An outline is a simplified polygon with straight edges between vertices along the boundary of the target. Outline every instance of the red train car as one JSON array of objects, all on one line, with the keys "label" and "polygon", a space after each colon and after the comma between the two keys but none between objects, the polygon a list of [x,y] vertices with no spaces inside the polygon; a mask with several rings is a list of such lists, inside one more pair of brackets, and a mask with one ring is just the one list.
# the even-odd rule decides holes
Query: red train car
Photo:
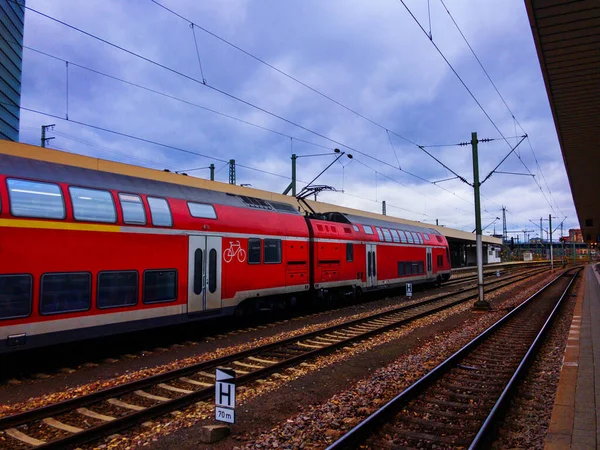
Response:
[{"label": "red train car", "polygon": [[333,212],[312,217],[302,215],[294,205],[149,179],[0,153],[0,353],[107,335],[181,323],[265,308],[282,308],[311,297],[385,288],[411,282],[435,281],[450,276],[447,241],[434,230]]}]

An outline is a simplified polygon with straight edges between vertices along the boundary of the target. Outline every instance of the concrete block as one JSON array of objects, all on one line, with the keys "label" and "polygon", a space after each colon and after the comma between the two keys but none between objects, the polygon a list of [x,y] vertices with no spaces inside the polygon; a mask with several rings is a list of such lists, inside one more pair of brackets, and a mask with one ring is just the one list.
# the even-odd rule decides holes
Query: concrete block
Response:
[{"label": "concrete block", "polygon": [[205,443],[214,443],[226,437],[230,434],[230,427],[226,425],[209,425],[201,427],[200,436],[200,440]]}]

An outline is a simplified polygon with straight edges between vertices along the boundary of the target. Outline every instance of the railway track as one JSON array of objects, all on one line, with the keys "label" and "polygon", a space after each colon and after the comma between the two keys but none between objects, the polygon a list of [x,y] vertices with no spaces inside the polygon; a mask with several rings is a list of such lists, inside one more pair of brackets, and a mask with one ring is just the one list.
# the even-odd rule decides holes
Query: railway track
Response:
[{"label": "railway track", "polygon": [[[452,307],[461,303],[474,300],[477,296],[476,288],[446,294],[377,314],[245,351],[117,386],[76,398],[0,419],[0,435],[16,448],[64,449],[100,439],[137,424],[197,402],[210,399],[214,394],[214,372],[217,367],[230,367],[236,370],[238,386],[268,376],[285,368],[298,365],[317,356],[398,327],[420,318]],[[537,269],[526,273],[504,278],[487,285],[487,292],[500,289],[545,271]],[[49,433],[39,433],[40,428]]]},{"label": "railway track", "polygon": [[390,448],[489,448],[495,426],[508,404],[518,382],[525,373],[553,320],[581,268],[570,270],[559,276],[445,361],[386,404],[331,445],[328,450],[359,448],[371,449]]}]

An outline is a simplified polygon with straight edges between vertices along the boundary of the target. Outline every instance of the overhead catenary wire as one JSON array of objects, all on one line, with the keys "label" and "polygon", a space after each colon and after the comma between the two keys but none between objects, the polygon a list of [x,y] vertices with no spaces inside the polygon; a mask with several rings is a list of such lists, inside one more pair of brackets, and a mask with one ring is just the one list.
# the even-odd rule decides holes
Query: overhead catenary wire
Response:
[{"label": "overhead catenary wire", "polygon": [[[206,111],[259,129],[317,147],[325,149],[333,150],[333,146],[327,146],[310,141],[259,125],[255,123],[207,107],[166,93],[110,74],[76,63],[29,46],[23,45],[24,49],[28,50],[56,60],[65,62],[73,66],[124,84],[174,100]],[[3,35],[3,39],[8,42]],[[17,43],[10,43],[15,45]]]},{"label": "overhead catenary wire", "polygon": [[[434,41],[433,39],[429,39],[434,47],[470,95],[496,130],[511,149],[510,153],[514,152],[512,146],[489,114],[481,104],[450,62],[449,61],[441,50]],[[408,12],[418,26],[423,32],[424,34],[428,36],[427,32],[404,1],[405,0],[399,0]],[[554,208],[546,196],[541,186],[535,178],[533,177],[534,182],[536,183],[547,203],[555,214]],[[516,155],[529,174],[533,176],[533,175],[525,163],[519,155]]]},{"label": "overhead catenary wire", "polygon": [[[521,124],[518,120],[505,99],[494,82],[478,56],[464,34],[443,0],[440,1],[453,23],[476,60],[491,84],[513,119],[515,126],[515,136],[516,134],[516,126],[517,124],[524,134],[528,135]],[[528,136],[527,138],[528,142],[533,156],[550,196],[559,210],[561,211],[553,197],[549,186],[546,180]],[[551,203],[546,199],[553,212],[554,210]],[[516,154],[524,165],[525,165],[521,158],[519,153]],[[538,182],[534,179],[540,190],[542,189]],[[533,175],[526,166],[529,173],[533,176]]]},{"label": "overhead catenary wire", "polygon": [[[381,164],[388,166],[427,183],[432,184],[430,181],[413,173],[403,169],[395,167],[394,165],[373,156],[344,143],[290,120],[268,110],[225,91],[203,82],[191,76],[125,48],[56,18],[25,5],[26,9],[48,19],[103,43],[172,73],[199,84],[205,87],[239,102],[308,132],[350,150],[354,153],[362,155]],[[438,185],[433,185],[454,195],[464,201],[462,198]],[[394,132],[392,133],[404,139],[407,139]]]},{"label": "overhead catenary wire", "polygon": [[[95,125],[71,119],[67,120],[66,118],[50,113],[41,111],[31,108],[20,106],[20,109],[26,111],[45,116],[50,117],[70,123],[120,136],[154,145],[205,158],[229,164],[229,161],[224,159],[168,144],[141,137]],[[240,164],[236,164],[237,167],[242,167],[254,171],[285,179],[292,179],[290,177],[256,168],[251,166]],[[8,103],[0,101],[0,104],[5,105],[11,105]]]},{"label": "overhead catenary wire", "polygon": [[[336,100],[330,96],[300,80],[275,66],[256,56],[248,51],[195,23],[188,18],[155,0],[149,0],[153,3],[179,18],[193,25],[226,44],[232,47],[264,65],[319,95],[376,126],[384,130],[387,134],[395,156],[398,163],[398,168],[402,170],[400,164],[395,148],[389,135],[392,134],[424,151],[423,147],[415,142],[381,124]],[[424,152],[445,168],[447,167],[436,158],[429,153]],[[430,31],[431,29],[431,19],[430,21]],[[356,149],[351,150],[356,151]]]}]

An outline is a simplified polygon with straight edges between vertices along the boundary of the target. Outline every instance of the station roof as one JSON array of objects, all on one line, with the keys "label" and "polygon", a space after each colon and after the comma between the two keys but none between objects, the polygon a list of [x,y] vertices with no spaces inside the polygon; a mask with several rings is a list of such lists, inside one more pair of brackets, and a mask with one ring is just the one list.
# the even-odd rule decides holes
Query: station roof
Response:
[{"label": "station roof", "polygon": [[[171,183],[258,198],[266,200],[287,203],[297,208],[299,204],[294,197],[276,193],[214,181],[146,168],[50,149],[7,141],[0,140],[0,153],[85,168]],[[401,224],[434,229],[448,238],[471,242],[475,242],[475,234],[446,227],[432,225],[421,222],[408,220],[326,203],[306,200],[316,213],[337,212],[379,220],[391,221]],[[501,239],[483,235],[483,243],[501,245]]]},{"label": "station roof", "polygon": [[600,0],[567,1],[563,0],[525,0],[534,39],[555,123],[566,169],[583,237],[588,243],[600,240],[600,135]]}]

